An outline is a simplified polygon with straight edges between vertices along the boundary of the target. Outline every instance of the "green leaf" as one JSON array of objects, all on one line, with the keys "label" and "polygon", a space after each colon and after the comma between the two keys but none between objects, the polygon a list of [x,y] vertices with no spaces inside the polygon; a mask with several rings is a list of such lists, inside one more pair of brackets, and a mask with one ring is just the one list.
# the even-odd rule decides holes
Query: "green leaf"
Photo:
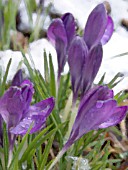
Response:
[{"label": "green leaf", "polygon": [[[108,87],[112,89],[113,87],[115,87],[120,81],[122,81],[123,78],[123,75],[121,73],[118,73],[114,76],[114,78],[108,83]],[[118,78],[121,78],[120,80],[117,81]],[[122,78],[121,77],[122,77]]]},{"label": "green leaf", "polygon": [[3,145],[4,157],[5,165],[5,169],[7,170],[8,163],[9,153],[9,145],[8,132],[6,127],[6,123],[4,121],[3,126]]},{"label": "green leaf", "polygon": [[54,136],[52,136],[49,140],[46,147],[45,148],[44,152],[42,156],[41,164],[40,165],[39,170],[41,170],[45,169],[45,165],[47,161],[47,160],[50,150],[51,147],[54,139]]},{"label": "green leaf", "polygon": [[98,84],[100,85],[104,85],[103,84],[105,77],[106,73],[104,73],[100,80]]},{"label": "green leaf", "polygon": [[9,70],[11,64],[12,58],[10,58],[9,62],[8,62],[5,74],[3,78],[2,84],[0,92],[0,96],[2,96],[5,90],[6,82]]},{"label": "green leaf", "polygon": [[49,54],[49,60],[50,74],[50,87],[51,95],[55,97],[56,97],[56,88],[55,75],[54,69],[53,65],[52,58],[51,54]]},{"label": "green leaf", "polygon": [[31,78],[35,86],[34,87],[38,93],[39,96],[40,94],[40,98],[47,98],[49,95],[47,87],[45,82],[43,78],[39,72],[40,71],[35,70],[37,69],[32,69],[30,64],[27,59],[23,51],[22,50],[22,54],[24,58],[24,62],[27,67]]},{"label": "green leaf", "polygon": [[46,83],[49,84],[50,79],[49,74],[50,74],[49,71],[48,64],[46,51],[44,49],[44,74]]},{"label": "green leaf", "polygon": [[[30,154],[31,150],[38,148],[49,136],[50,138],[50,134],[51,135],[58,129],[54,129],[47,134],[46,134],[46,132],[53,126],[51,125],[49,126],[44,129],[35,137],[33,141],[31,141],[31,142],[26,150],[22,156],[20,160],[20,164],[26,160],[28,159],[28,155]],[[45,134],[47,135],[43,136]]]},{"label": "green leaf", "polygon": [[32,27],[33,22],[32,24],[32,15],[34,11],[36,8],[36,4],[35,0],[30,0],[32,1],[28,0],[23,1],[25,2],[26,7],[29,19],[29,23]]},{"label": "green leaf", "polygon": [[29,129],[28,130],[28,131],[24,137],[23,138],[16,151],[11,162],[10,167],[9,165],[9,170],[13,170],[14,165],[17,164],[18,159],[20,154],[21,154],[23,146],[24,146],[26,141],[27,141],[28,137],[29,134],[32,127],[32,124]]}]

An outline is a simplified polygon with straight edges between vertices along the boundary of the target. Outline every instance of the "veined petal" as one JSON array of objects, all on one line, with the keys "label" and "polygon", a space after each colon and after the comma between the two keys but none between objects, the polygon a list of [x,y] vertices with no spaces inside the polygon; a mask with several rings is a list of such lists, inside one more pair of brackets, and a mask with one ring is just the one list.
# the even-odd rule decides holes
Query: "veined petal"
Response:
[{"label": "veined petal", "polygon": [[67,44],[67,35],[65,29],[65,27],[62,20],[58,18],[59,19],[55,19],[51,24],[48,29],[47,34],[48,37],[51,42],[56,46],[56,43],[58,42],[55,42],[59,39],[60,40],[65,44]]},{"label": "veined petal", "polygon": [[117,102],[113,99],[111,98],[113,95],[112,91],[107,87],[105,86],[98,86],[94,88],[87,92],[87,94],[85,95],[80,103],[78,113],[75,120],[70,136],[67,142],[63,148],[62,147],[62,152],[66,152],[67,149],[77,140],[85,134],[91,130],[95,130],[100,128],[104,128],[115,125],[121,121],[125,116],[128,108],[127,106],[123,106],[119,107],[117,106]]},{"label": "veined petal", "polygon": [[11,133],[16,134],[20,134],[24,135],[28,130],[31,124],[33,125],[32,129],[31,129],[30,133],[34,133],[38,131],[44,127],[46,122],[46,119],[52,111],[54,107],[54,98],[50,97],[52,98],[49,98],[38,103],[32,106],[30,106],[30,107],[26,116],[26,117],[23,118],[16,127],[10,130]]},{"label": "veined petal", "polygon": [[82,76],[81,89],[83,95],[87,92],[88,88],[89,90],[91,86],[94,80],[94,79],[96,76],[101,64],[102,60],[103,53],[102,46],[99,44],[95,46],[89,51],[88,55],[87,60],[84,65],[82,72]]},{"label": "veined petal", "polygon": [[15,75],[12,81],[12,84],[10,85],[15,86],[20,86],[23,81],[22,69],[21,71],[21,69],[19,70],[18,71]]},{"label": "veined petal", "polygon": [[106,86],[98,86],[88,91],[86,95],[83,98],[80,103],[77,116],[76,117],[72,130],[70,138],[71,139],[75,138],[75,140],[76,140],[82,136],[84,134],[93,129],[97,129],[97,126],[101,124],[101,122],[104,122],[110,118],[113,113],[113,109],[117,106],[116,101],[112,99],[113,94],[111,90]]},{"label": "veined petal", "polygon": [[71,13],[66,13],[61,17],[63,18],[61,18],[65,27],[66,32],[67,34],[68,46],[69,46],[71,42],[75,35],[75,28],[76,24],[73,16]]},{"label": "veined petal", "polygon": [[[116,101],[115,101],[111,99],[111,100],[104,101],[102,102],[103,101],[96,102],[96,106],[95,104],[91,109],[86,112],[84,112],[84,109],[80,111],[83,111],[83,116],[79,121],[74,123],[75,126],[76,124],[75,128],[77,128],[75,131],[74,129],[71,134],[71,138],[73,138],[73,132],[77,131],[77,130],[78,128],[78,132],[77,136],[75,140],[77,140],[78,139],[91,130],[99,129],[98,128],[98,126],[103,122],[104,122],[110,118],[110,117],[113,113],[113,111],[116,106]],[[78,126],[77,124],[78,122]],[[78,113],[79,115],[79,112]]]},{"label": "veined petal", "polygon": [[114,24],[112,19],[109,15],[108,17],[108,20],[106,30],[105,28],[105,32],[101,40],[102,45],[106,44],[110,39],[113,33],[114,29]]},{"label": "veined petal", "polygon": [[36,116],[38,115],[31,117],[26,117],[19,122],[15,127],[10,129],[10,133],[12,133],[18,135],[25,135],[32,124],[32,126],[33,127],[30,132],[31,133],[33,133],[41,129],[43,125],[44,126],[45,126],[46,118],[42,116]]},{"label": "veined petal", "polygon": [[119,107],[116,107],[113,114],[112,115],[107,121],[99,125],[98,128],[105,128],[116,125],[117,124],[121,122],[124,118],[126,116],[127,106],[123,106]]},{"label": "veined petal", "polygon": [[67,55],[66,57],[67,53],[67,34],[65,28],[65,27],[62,20],[60,19],[55,19],[51,24],[48,29],[47,35],[49,39],[54,45],[56,49],[58,62],[58,79],[60,79],[61,72],[63,71],[65,63],[66,63]]},{"label": "veined petal", "polygon": [[91,13],[88,18],[87,23],[85,27],[84,34],[84,39],[89,49],[94,45],[99,44],[104,34],[107,24],[107,14],[105,8],[103,4],[100,4],[96,6]]},{"label": "veined petal", "polygon": [[55,103],[55,101],[53,97],[49,97],[51,98],[48,98],[39,102],[40,103],[37,103],[32,106],[31,105],[27,114],[27,116],[31,116],[30,117],[34,115],[43,115],[44,117],[48,117],[49,115],[52,111],[54,107]]},{"label": "veined petal", "polygon": [[82,75],[82,70],[85,63],[86,63],[88,50],[86,45],[83,39],[84,38],[82,38],[78,36],[76,36],[73,40],[69,49],[68,56],[68,60],[69,66],[71,77],[72,87],[74,95],[78,96],[77,95],[78,91],[80,87]]},{"label": "veined petal", "polygon": [[31,102],[33,93],[29,85],[24,85],[20,87],[15,86],[11,86],[5,93],[0,100],[0,107],[1,112],[0,113],[5,122],[7,123],[8,127],[15,127],[17,123],[21,120],[22,117],[27,111]]}]

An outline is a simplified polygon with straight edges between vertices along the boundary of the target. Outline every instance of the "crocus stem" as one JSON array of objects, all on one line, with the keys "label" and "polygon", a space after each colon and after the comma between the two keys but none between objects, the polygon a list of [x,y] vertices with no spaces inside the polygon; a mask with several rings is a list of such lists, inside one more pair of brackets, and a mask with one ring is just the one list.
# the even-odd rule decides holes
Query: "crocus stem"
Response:
[{"label": "crocus stem", "polygon": [[64,154],[67,150],[69,148],[65,145],[63,148],[58,154],[48,169],[49,170],[51,170],[59,160]]},{"label": "crocus stem", "polygon": [[72,110],[69,123],[68,128],[68,130],[65,136],[66,141],[69,137],[72,129],[72,127],[74,122],[77,114],[77,111],[75,106],[76,105],[72,106]]}]

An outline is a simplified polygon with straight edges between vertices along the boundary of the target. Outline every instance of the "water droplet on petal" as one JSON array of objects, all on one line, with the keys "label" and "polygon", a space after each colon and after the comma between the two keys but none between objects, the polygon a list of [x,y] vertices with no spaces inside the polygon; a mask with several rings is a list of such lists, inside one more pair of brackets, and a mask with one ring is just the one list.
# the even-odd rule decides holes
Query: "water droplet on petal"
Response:
[{"label": "water droplet on petal", "polygon": [[96,108],[101,108],[103,106],[103,102],[102,101],[98,101],[96,104]]}]

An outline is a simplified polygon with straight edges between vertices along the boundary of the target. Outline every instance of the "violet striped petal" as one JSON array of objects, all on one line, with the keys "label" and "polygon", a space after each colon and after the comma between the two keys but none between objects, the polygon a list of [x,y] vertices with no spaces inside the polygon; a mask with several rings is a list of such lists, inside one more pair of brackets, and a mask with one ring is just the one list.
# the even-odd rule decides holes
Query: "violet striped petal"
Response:
[{"label": "violet striped petal", "polygon": [[81,90],[82,94],[84,95],[87,91],[88,90],[89,90],[96,76],[101,64],[102,60],[103,53],[102,46],[99,44],[95,46],[91,49],[90,50],[88,54],[87,60],[84,65],[82,72]]},{"label": "violet striped petal", "polygon": [[105,28],[105,32],[101,40],[102,45],[105,45],[110,39],[113,33],[114,29],[114,24],[112,19],[109,15],[108,17],[108,20],[106,30]]},{"label": "violet striped petal", "polygon": [[7,123],[8,127],[14,127],[21,119],[23,115],[28,109],[32,99],[33,92],[28,84],[22,87],[12,86],[9,88],[1,98],[0,101],[0,113],[4,121]]},{"label": "violet striped petal", "polygon": [[60,76],[64,68],[66,62],[67,56],[66,58],[67,52],[67,36],[65,28],[62,20],[60,19],[55,19],[51,24],[48,29],[47,35],[49,39],[54,45],[56,49],[58,62],[58,79],[60,79]]},{"label": "violet striped petal", "polygon": [[89,16],[85,27],[84,34],[84,39],[89,49],[94,45],[99,44],[104,34],[107,24],[107,14],[105,8],[103,4],[100,4],[96,6],[93,10]]},{"label": "violet striped petal", "polygon": [[66,147],[68,147],[85,134],[91,130],[95,130],[100,128],[104,128],[115,125],[121,121],[125,116],[127,111],[127,106],[123,106],[119,107],[118,108],[117,103],[112,97],[113,95],[112,90],[111,90],[107,87],[103,86],[99,86],[92,89],[85,95],[80,103],[78,113],[75,120],[69,139],[67,142]]},{"label": "violet striped petal", "polygon": [[17,125],[17,126],[10,130],[11,133],[16,134],[24,135],[28,130],[31,124],[33,125],[32,129],[31,129],[30,133],[34,133],[40,130],[44,127],[45,127],[46,120],[49,115],[52,111],[54,107],[55,104],[54,99],[55,98],[50,97],[52,98],[49,98],[38,103],[32,106],[30,106],[30,107],[27,114]]},{"label": "violet striped petal", "polygon": [[63,18],[61,18],[65,27],[66,33],[67,34],[68,46],[69,46],[76,33],[75,34],[75,29],[76,25],[73,15],[70,13],[66,13],[61,17]]},{"label": "violet striped petal", "polygon": [[20,70],[22,69],[18,70],[14,77],[12,81],[11,86],[20,86],[23,80],[22,70]]},{"label": "violet striped petal", "polygon": [[79,91],[82,77],[82,71],[84,64],[86,64],[87,57],[88,51],[87,47],[83,39],[84,38],[82,38],[78,36],[76,36],[73,40],[69,49],[68,56],[68,60],[70,72],[71,78],[72,87],[75,99],[77,97],[78,91]]},{"label": "violet striped petal", "polygon": [[128,106],[122,106],[120,107],[116,107],[113,114],[112,115],[107,121],[99,125],[98,128],[106,128],[112,126],[113,126],[119,123],[123,120],[126,115],[126,112],[128,108],[126,107]]},{"label": "violet striped petal", "polygon": [[57,42],[55,42],[59,39],[65,44],[67,44],[67,35],[65,29],[65,27],[62,20],[58,18],[54,20],[53,21],[49,27],[47,33],[47,35],[49,39],[53,44],[53,45],[57,46],[56,45]]}]

